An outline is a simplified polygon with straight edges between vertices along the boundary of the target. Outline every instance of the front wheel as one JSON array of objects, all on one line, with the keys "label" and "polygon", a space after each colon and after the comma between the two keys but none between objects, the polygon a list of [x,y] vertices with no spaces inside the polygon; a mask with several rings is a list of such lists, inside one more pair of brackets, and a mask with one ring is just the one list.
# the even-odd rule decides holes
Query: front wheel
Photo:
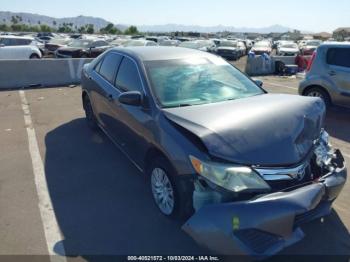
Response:
[{"label": "front wheel", "polygon": [[186,179],[180,179],[175,173],[166,159],[162,157],[157,157],[153,162],[149,170],[150,182],[153,198],[156,205],[159,209],[162,214],[168,217],[182,219],[189,217],[193,212],[192,198],[193,190],[193,184]]},{"label": "front wheel", "polygon": [[331,105],[331,100],[327,92],[325,91],[321,88],[317,87],[313,87],[305,91],[304,95],[306,96],[317,97],[321,98],[324,102],[327,108],[328,107]]}]

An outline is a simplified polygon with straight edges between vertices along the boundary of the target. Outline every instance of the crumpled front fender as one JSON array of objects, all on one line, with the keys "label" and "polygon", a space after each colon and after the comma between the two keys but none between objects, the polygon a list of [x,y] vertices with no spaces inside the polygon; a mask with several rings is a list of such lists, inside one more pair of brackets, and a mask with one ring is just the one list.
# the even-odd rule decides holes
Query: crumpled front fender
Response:
[{"label": "crumpled front fender", "polygon": [[224,203],[208,205],[203,207],[190,218],[183,226],[183,230],[187,233],[199,244],[209,249],[224,255],[247,255],[257,257],[264,257],[273,255],[288,246],[302,239],[304,235],[299,226],[301,224],[330,213],[332,202],[341,190],[346,180],[347,172],[345,168],[335,170],[333,174],[322,181],[305,186],[289,192],[279,192],[266,195],[251,200],[229,203]]}]

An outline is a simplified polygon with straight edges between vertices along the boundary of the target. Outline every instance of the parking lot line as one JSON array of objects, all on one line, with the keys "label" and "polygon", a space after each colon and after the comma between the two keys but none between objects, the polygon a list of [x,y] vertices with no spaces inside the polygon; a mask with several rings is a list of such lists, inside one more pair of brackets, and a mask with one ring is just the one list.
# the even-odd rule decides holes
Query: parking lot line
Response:
[{"label": "parking lot line", "polygon": [[[45,235],[46,242],[51,261],[60,261],[65,262],[66,260],[64,256],[57,257],[54,251],[54,246],[55,249],[59,248],[60,255],[65,254],[65,253],[59,228],[54,211],[51,199],[48,190],[45,172],[44,167],[40,153],[35,131],[33,124],[27,100],[24,91],[20,90],[19,93],[21,101],[21,104],[24,115],[24,120],[28,137],[29,150],[32,162],[35,184],[39,202],[38,204],[41,218]],[[61,246],[57,246],[56,243],[60,243],[57,245],[63,245]]]},{"label": "parking lot line", "polygon": [[263,82],[266,83],[266,84],[278,87],[288,88],[291,89],[296,90],[299,88],[288,86],[283,84],[279,84],[265,81]]}]

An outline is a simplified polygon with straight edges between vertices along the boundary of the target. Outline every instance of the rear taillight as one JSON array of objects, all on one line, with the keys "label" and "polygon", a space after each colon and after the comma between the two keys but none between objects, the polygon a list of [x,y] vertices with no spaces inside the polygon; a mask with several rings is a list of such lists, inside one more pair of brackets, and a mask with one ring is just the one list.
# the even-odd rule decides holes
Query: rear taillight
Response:
[{"label": "rear taillight", "polygon": [[311,68],[316,56],[316,51],[314,51],[312,55],[311,59],[310,59],[308,64],[306,70],[308,73],[311,69]]}]

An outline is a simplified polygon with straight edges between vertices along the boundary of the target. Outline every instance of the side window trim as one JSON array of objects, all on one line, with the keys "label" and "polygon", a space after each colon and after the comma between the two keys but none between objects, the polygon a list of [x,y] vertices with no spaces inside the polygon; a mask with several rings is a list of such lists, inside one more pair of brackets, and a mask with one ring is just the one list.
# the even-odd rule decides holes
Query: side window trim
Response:
[{"label": "side window trim", "polygon": [[[95,65],[94,70],[101,78],[112,86],[114,87],[114,82],[116,78],[117,74],[118,71],[122,60],[123,60],[123,58],[122,56],[118,66],[116,70],[114,70],[113,76],[113,80],[112,82],[105,78],[100,72],[100,70],[105,59],[107,55],[112,54],[114,53],[112,52],[110,52],[108,53],[102,57],[100,61]],[[96,70],[97,68],[98,66],[98,71]],[[114,54],[116,54],[115,52]],[[118,53],[117,55],[119,55]]]},{"label": "side window trim", "polygon": [[99,62],[95,65],[94,70],[94,71],[102,77],[99,72],[102,64],[105,58],[106,57],[102,57]]},{"label": "side window trim", "polygon": [[[120,90],[121,92],[125,92],[128,91],[124,88],[120,86],[118,86],[116,82],[120,67],[125,58],[130,59],[128,60],[132,61],[136,68],[137,69],[139,81],[140,81],[142,90],[139,90],[143,92],[143,96],[144,94],[146,97],[145,87],[144,89],[143,79],[142,79],[138,65],[135,61],[134,59],[127,55],[123,54],[121,54],[123,57],[119,65],[115,79],[115,84],[114,84],[116,88]],[[118,54],[120,53],[114,52]]]},{"label": "side window trim", "polygon": [[[121,87],[117,85],[117,78],[119,71],[120,68],[122,63],[123,63],[125,56],[122,56],[121,60],[117,69],[116,72],[114,79],[113,86],[121,92],[125,92],[128,90],[126,90]],[[118,54],[117,52],[116,54]]]}]

